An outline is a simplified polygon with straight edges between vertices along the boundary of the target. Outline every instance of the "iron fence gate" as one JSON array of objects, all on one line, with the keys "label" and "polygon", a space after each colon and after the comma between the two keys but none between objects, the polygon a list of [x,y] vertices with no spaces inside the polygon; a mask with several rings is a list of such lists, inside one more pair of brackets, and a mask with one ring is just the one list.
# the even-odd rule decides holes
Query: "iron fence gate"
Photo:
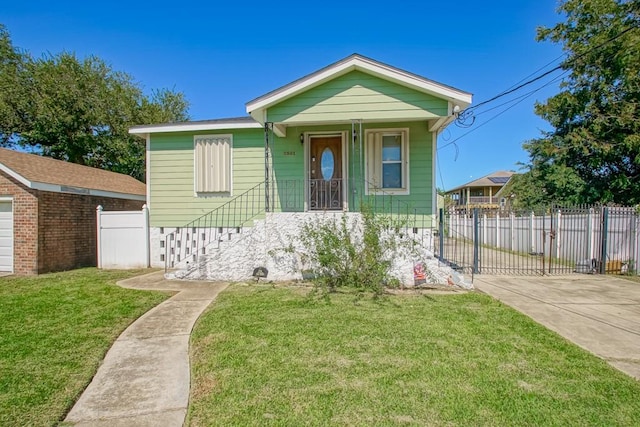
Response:
[{"label": "iron fence gate", "polygon": [[455,269],[468,274],[521,274],[544,275],[578,273],[638,274],[639,269],[638,256],[640,249],[638,236],[640,227],[638,212],[632,207],[614,207],[592,206],[562,207],[555,206],[532,212],[511,212],[477,209],[459,213],[439,211],[439,243],[436,249],[437,256]]}]

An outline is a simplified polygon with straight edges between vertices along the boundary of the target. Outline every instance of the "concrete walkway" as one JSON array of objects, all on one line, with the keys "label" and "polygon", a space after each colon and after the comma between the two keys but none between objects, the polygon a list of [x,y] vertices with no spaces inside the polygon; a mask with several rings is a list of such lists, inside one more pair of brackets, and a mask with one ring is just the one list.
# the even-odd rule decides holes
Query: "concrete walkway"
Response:
[{"label": "concrete walkway", "polygon": [[585,349],[604,359],[613,366],[640,381],[640,283],[630,281],[613,276],[583,275],[532,277],[481,276],[475,276],[474,284],[477,289],[494,297],[527,315],[539,323],[554,331]]},{"label": "concrete walkway", "polygon": [[205,309],[227,285],[204,282],[166,281],[161,271],[121,281],[117,284],[123,287],[136,289],[176,291],[176,295],[146,313],[123,332],[110,349],[92,381],[65,419],[65,423],[81,426],[183,426],[188,404],[190,384],[189,349],[189,337],[196,320]]}]

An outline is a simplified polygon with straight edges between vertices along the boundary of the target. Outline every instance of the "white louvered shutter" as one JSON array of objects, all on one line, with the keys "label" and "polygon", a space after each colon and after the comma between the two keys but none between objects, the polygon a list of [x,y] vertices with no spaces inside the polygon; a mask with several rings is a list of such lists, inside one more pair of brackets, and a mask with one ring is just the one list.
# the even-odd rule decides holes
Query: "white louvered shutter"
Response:
[{"label": "white louvered shutter", "polygon": [[215,135],[209,136],[199,136],[195,137],[195,170],[196,192],[203,193],[230,192],[231,186],[231,135],[225,135],[223,136]]},{"label": "white louvered shutter", "polygon": [[382,132],[369,132],[367,135],[367,178],[369,190],[373,191],[374,189],[378,189],[382,187],[382,161],[381,156],[382,136]]}]

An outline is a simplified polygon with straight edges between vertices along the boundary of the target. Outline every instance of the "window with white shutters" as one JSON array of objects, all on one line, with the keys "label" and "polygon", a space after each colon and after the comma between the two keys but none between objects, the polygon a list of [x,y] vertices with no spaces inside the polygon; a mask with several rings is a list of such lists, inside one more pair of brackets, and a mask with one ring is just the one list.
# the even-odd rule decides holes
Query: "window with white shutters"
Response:
[{"label": "window with white shutters", "polygon": [[375,129],[366,131],[366,165],[367,193],[375,194],[380,191],[397,194],[409,194],[408,169],[409,162],[408,135],[408,129],[401,129],[379,130]]},{"label": "window with white shutters", "polygon": [[195,189],[196,193],[231,193],[231,169],[232,135],[202,135],[194,137],[194,153]]}]

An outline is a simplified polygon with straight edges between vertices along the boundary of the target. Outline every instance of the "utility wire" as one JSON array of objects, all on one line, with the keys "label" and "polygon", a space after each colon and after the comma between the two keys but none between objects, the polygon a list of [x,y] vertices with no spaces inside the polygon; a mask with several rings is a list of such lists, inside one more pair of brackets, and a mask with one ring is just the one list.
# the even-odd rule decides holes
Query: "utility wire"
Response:
[{"label": "utility wire", "polygon": [[[461,135],[438,148],[440,150],[453,144],[457,141],[469,134],[477,130],[495,119],[500,116],[526,99],[536,92],[549,85],[559,80],[566,74],[570,71],[566,69],[561,75],[548,82],[544,85],[536,89],[531,91],[527,94],[511,100],[501,105],[509,104],[513,104],[498,113],[476,127]],[[517,102],[512,102],[517,99]]]},{"label": "utility wire", "polygon": [[445,188],[442,172],[442,171],[439,164],[439,160],[438,155],[436,150],[436,159],[435,157],[436,165],[436,169],[438,170],[441,184],[442,187],[441,187],[444,192],[446,187]]},{"label": "utility wire", "polygon": [[[522,83],[510,89],[506,90],[495,96],[487,100],[474,105],[464,110],[465,111],[472,111],[481,106],[496,100],[533,83],[543,78],[552,73],[561,69],[565,66],[580,59],[590,53],[621,37],[623,35],[634,29],[638,29],[638,25],[632,25],[609,39],[569,60],[567,64],[561,64],[546,72],[536,77]],[[558,60],[560,58],[556,58],[555,60],[551,61],[548,65]],[[546,67],[545,65],[542,69]]]}]

